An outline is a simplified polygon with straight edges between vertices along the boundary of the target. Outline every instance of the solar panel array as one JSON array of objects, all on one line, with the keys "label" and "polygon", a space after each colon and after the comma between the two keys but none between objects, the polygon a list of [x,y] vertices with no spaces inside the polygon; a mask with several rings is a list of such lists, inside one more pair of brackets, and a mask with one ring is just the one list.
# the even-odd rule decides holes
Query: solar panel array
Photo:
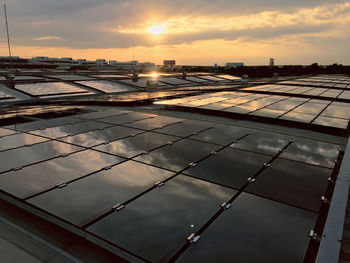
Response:
[{"label": "solar panel array", "polygon": [[241,89],[244,91],[250,90],[253,91],[273,92],[284,93],[294,95],[294,94],[299,95],[305,95],[318,97],[335,98],[341,98],[350,100],[350,91],[327,88],[321,88],[303,87],[295,86],[275,85],[261,85],[263,86],[258,86],[246,88]]},{"label": "solar panel array", "polygon": [[[262,258],[272,262],[293,262],[302,261],[309,243],[308,233],[315,225],[322,205],[321,196],[327,194],[327,189],[331,183],[328,178],[332,178],[341,145],[237,126],[117,109],[110,109],[65,117],[0,127],[0,189],[65,221],[143,260],[154,262],[166,262],[172,259],[182,262],[199,262],[228,261],[233,258],[239,261],[260,262]],[[219,98],[231,99],[231,93],[225,93],[223,97],[202,98],[213,102]],[[252,95],[247,94],[240,99]]]},{"label": "solar panel array", "polygon": [[332,101],[303,98],[288,96],[272,96],[264,94],[256,94],[240,92],[217,92],[178,99],[156,102],[158,104],[172,105],[184,107],[189,107],[233,113],[267,117],[321,125],[326,126],[347,129],[350,117],[350,104]]},{"label": "solar panel array", "polygon": [[[31,97],[52,98],[57,98],[78,95],[88,95],[104,93],[115,93],[129,91],[133,92],[143,90],[147,87],[147,81],[152,77],[152,74],[140,74],[136,81],[133,80],[131,74],[119,74],[108,71],[99,73],[91,71],[80,71],[76,74],[70,74],[59,71],[48,70],[47,72],[43,71],[21,71],[21,74],[28,74],[26,75],[20,75],[16,74],[14,85],[9,85],[4,76],[0,76],[0,81],[7,83],[9,88],[24,94],[21,96],[17,93],[16,99],[30,99]],[[196,86],[206,84],[230,83],[239,82],[240,78],[228,75],[220,74],[211,74],[207,73],[203,74],[191,75],[186,79],[182,79],[181,74],[175,73],[165,74],[161,73],[157,78],[160,89]],[[0,100],[9,98],[4,90],[0,85]],[[36,75],[28,75],[30,74],[38,74]]]},{"label": "solar panel array", "polygon": [[69,94],[71,95],[76,94],[80,95],[82,94],[87,95],[85,94],[90,94],[92,93],[86,91],[86,90],[76,86],[70,84],[59,82],[52,82],[48,83],[42,83],[28,84],[24,84],[16,85],[15,88],[16,89],[23,92],[27,93],[33,96],[41,96],[60,95]]}]

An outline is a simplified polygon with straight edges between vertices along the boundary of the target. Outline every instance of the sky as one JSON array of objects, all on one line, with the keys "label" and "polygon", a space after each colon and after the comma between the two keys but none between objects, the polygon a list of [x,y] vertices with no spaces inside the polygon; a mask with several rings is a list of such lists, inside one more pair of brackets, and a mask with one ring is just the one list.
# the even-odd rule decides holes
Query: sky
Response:
[{"label": "sky", "polygon": [[[316,62],[320,64],[350,64],[350,1],[337,0],[177,0],[17,0],[0,0],[1,4],[6,2],[13,56],[30,57],[38,56],[84,58],[91,60],[103,58],[109,60],[126,61],[135,60],[160,64],[166,59],[175,59],[178,65],[223,65],[227,62],[243,62],[247,65],[267,65],[270,58],[274,58],[277,65],[301,64],[308,65]],[[8,56],[4,13],[1,9],[0,44],[0,56]]]}]

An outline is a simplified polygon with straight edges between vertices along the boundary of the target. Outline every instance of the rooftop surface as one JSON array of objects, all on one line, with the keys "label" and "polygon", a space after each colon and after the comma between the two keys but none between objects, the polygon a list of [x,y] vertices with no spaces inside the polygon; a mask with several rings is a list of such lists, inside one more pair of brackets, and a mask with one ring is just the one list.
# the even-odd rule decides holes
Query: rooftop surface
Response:
[{"label": "rooftop surface", "polygon": [[[160,88],[150,91],[145,88],[149,75],[141,76],[136,83],[130,74],[107,72],[27,72],[23,71],[13,84],[2,79],[0,107],[0,194],[2,210],[1,217],[38,238],[45,244],[46,253],[68,261],[100,262],[101,258],[124,262],[233,262],[305,262],[335,262],[348,259],[346,210],[349,186],[349,153],[348,146],[350,107],[350,77],[343,75],[329,75],[307,76],[275,80],[263,79],[244,82],[239,78],[227,75],[210,73],[190,74],[184,79],[181,74],[159,75]],[[24,243],[3,239],[1,247]],[[29,256],[40,261],[42,252]]]}]

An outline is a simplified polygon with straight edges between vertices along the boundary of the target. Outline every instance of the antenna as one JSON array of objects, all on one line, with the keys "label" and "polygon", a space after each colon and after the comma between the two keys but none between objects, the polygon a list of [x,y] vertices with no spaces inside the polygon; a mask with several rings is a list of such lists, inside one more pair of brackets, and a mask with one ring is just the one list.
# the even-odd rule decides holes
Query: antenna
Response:
[{"label": "antenna", "polygon": [[6,6],[4,3],[5,22],[6,26],[7,37],[8,43],[9,54],[10,64],[11,70],[12,68],[12,59],[11,50],[10,41],[9,34],[8,25],[7,14],[6,10]]}]

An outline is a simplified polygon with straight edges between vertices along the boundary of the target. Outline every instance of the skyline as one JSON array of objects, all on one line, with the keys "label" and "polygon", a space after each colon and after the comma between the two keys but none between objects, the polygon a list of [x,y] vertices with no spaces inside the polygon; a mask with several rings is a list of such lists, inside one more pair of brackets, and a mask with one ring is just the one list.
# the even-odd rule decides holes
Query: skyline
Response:
[{"label": "skyline", "polygon": [[[215,3],[205,0],[187,1],[146,1],[78,0],[73,3],[67,0],[58,1],[28,0],[5,1],[8,14],[12,52],[14,56],[30,57],[37,56],[85,58],[91,60],[100,58],[124,61],[135,59],[142,62],[147,61],[161,64],[164,59],[175,59],[178,65],[211,65],[215,63],[222,65],[227,62],[243,62],[247,65],[267,65],[269,57],[274,57],[277,64],[310,64],[316,62],[323,64],[350,64],[349,46],[350,2],[334,0],[302,1],[298,0],[291,3],[282,3],[276,0],[251,1],[243,3],[236,1],[222,0]],[[5,27],[3,24],[1,31],[0,51],[2,56],[7,56],[7,48]],[[0,17],[4,21],[3,10]]]}]

